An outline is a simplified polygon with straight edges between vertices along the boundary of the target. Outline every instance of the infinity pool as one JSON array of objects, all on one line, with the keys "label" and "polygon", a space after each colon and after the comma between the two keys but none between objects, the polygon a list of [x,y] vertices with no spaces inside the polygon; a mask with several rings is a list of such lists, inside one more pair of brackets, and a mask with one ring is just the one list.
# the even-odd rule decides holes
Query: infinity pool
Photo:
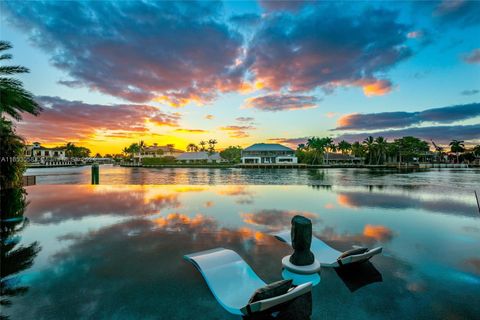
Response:
[{"label": "infinity pool", "polygon": [[[25,247],[38,243],[29,253],[32,265],[6,281],[9,286],[28,287],[28,292],[10,297],[11,305],[1,311],[15,319],[236,319],[217,303],[199,272],[181,257],[185,254],[217,247],[229,248],[238,252],[267,283],[281,279],[281,258],[291,252],[290,248],[268,234],[289,227],[291,218],[298,213],[312,219],[315,234],[336,249],[347,250],[354,244],[384,247],[384,255],[372,258],[370,270],[359,281],[330,269],[321,269],[321,283],[312,291],[313,319],[474,319],[480,314],[480,216],[472,190],[424,185],[420,186],[275,185],[39,185],[26,188],[28,202],[24,215],[30,222],[12,234]],[[2,261],[2,267],[16,268],[19,260]]]}]

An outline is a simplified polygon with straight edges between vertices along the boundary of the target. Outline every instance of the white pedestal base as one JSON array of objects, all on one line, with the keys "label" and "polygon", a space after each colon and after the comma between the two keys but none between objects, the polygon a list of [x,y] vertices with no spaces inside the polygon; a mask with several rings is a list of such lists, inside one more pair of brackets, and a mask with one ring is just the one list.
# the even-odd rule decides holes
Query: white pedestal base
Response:
[{"label": "white pedestal base", "polygon": [[304,266],[297,266],[293,264],[289,261],[291,255],[287,255],[289,256],[285,256],[282,260],[282,264],[284,268],[288,270],[297,274],[301,274],[306,275],[317,273],[319,272],[321,267],[320,262],[316,259],[315,259],[313,264]]}]

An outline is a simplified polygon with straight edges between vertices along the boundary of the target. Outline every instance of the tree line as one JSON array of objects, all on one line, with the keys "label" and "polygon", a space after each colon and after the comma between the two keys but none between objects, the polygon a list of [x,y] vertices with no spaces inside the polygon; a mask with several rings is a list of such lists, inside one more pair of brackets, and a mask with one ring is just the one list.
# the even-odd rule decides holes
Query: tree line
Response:
[{"label": "tree line", "polygon": [[[330,162],[328,158],[330,153],[339,152],[343,154],[347,154],[364,159],[366,164],[379,165],[389,162],[400,162],[422,161],[431,156],[429,143],[413,136],[408,136],[397,139],[390,142],[382,136],[376,137],[370,136],[361,141],[356,141],[352,143],[342,140],[336,144],[331,137],[310,137],[305,144],[299,144],[296,151],[296,155],[301,163],[314,164],[321,164]],[[449,144],[451,154],[449,155],[446,148],[437,146],[432,140],[435,150],[433,157],[438,161],[442,161],[447,156],[455,155],[454,159],[458,164],[461,161],[471,161],[480,156],[480,145],[477,145],[470,149],[465,148],[464,141],[460,140],[452,140]]]}]

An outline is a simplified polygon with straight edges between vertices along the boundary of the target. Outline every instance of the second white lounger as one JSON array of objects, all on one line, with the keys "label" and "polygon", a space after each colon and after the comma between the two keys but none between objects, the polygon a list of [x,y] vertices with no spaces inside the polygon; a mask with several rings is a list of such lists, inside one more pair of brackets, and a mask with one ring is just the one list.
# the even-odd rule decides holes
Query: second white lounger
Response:
[{"label": "second white lounger", "polygon": [[[363,253],[355,254],[348,254],[348,250],[344,256],[344,253],[334,249],[324,242],[316,237],[312,237],[311,250],[318,261],[320,261],[321,266],[328,267],[339,267],[358,262],[368,261],[372,257],[382,252],[382,247],[378,247],[367,251]],[[291,245],[291,234],[290,230],[285,230],[280,232],[275,233],[271,234],[276,237],[279,241],[285,242]],[[354,247],[355,249],[359,247]]]},{"label": "second white lounger", "polygon": [[183,258],[192,263],[199,270],[216,299],[228,312],[238,315],[246,315],[250,313],[263,311],[291,300],[311,291],[311,283],[306,283],[293,288],[286,293],[273,298],[257,301],[249,304],[249,299],[256,290],[266,285],[243,259],[234,251],[222,248],[218,248],[210,250],[204,251],[186,255]]}]

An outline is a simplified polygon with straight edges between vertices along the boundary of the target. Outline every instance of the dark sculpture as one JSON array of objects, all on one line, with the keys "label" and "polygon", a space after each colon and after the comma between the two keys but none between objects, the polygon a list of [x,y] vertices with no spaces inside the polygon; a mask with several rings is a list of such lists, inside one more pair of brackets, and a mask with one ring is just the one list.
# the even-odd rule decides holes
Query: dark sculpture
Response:
[{"label": "dark sculpture", "polygon": [[292,244],[294,251],[289,260],[293,265],[301,266],[310,265],[314,263],[314,254],[310,250],[311,243],[312,239],[312,225],[311,220],[299,215],[297,215],[292,218],[291,236]]}]

